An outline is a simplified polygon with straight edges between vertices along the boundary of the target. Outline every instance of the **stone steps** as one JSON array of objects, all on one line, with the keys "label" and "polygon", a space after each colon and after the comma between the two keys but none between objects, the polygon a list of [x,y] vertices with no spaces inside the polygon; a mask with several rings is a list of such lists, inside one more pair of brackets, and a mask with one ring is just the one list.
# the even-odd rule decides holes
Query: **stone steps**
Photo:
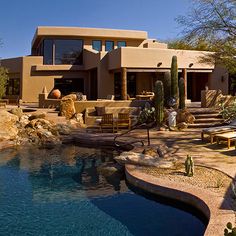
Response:
[{"label": "stone steps", "polygon": [[191,108],[187,110],[189,110],[191,114],[193,114],[195,118],[194,124],[189,124],[188,128],[205,128],[218,126],[222,125],[222,124],[224,121],[219,113],[219,110],[212,108]]}]

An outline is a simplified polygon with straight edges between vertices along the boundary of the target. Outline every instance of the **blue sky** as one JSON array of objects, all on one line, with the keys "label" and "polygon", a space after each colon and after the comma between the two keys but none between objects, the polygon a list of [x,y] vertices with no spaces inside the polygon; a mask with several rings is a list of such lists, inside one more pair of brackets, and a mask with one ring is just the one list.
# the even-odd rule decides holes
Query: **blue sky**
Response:
[{"label": "blue sky", "polygon": [[121,0],[117,1],[105,0],[42,0],[6,0],[1,2],[0,38],[2,39],[2,45],[0,48],[0,58],[6,58],[22,56],[30,54],[31,41],[37,26],[68,26],[89,27],[108,28],[123,29],[144,30],[148,32],[149,38],[156,38],[160,40],[165,40],[177,37],[181,29],[175,21],[176,16],[186,14],[189,9],[191,4],[191,0]]}]

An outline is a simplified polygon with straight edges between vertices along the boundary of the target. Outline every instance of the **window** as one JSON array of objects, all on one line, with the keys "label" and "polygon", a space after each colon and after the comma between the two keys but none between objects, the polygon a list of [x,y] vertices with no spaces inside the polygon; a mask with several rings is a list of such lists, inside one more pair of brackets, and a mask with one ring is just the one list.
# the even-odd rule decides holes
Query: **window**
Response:
[{"label": "window", "polygon": [[43,63],[47,65],[52,65],[53,63],[53,40],[51,39],[45,39],[43,45]]},{"label": "window", "polygon": [[93,49],[98,51],[102,51],[102,41],[100,40],[93,40],[92,43],[92,47]]},{"label": "window", "polygon": [[118,49],[119,48],[124,47],[126,47],[126,42],[124,41],[118,41],[117,44]]},{"label": "window", "polygon": [[105,51],[107,51],[108,52],[113,50],[114,48],[114,42],[112,41],[105,41]]},{"label": "window", "polygon": [[55,64],[57,65],[64,64],[79,65],[83,64],[83,40],[71,39],[45,39],[43,45],[43,50],[44,64],[51,65]]},{"label": "window", "polygon": [[6,91],[6,95],[20,95],[20,79],[18,78],[10,78],[8,82]]}]

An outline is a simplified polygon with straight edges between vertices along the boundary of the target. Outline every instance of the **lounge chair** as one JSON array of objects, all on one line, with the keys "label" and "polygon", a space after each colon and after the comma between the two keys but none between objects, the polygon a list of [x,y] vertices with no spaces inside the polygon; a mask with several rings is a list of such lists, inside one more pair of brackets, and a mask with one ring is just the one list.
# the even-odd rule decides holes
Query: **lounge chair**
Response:
[{"label": "lounge chair", "polygon": [[118,113],[118,118],[116,123],[117,125],[117,131],[122,128],[126,128],[130,130],[131,128],[131,119],[129,113]]},{"label": "lounge chair", "polygon": [[201,138],[203,142],[204,138],[204,134],[208,135],[210,136],[210,140],[211,144],[215,141],[214,140],[215,135],[219,134],[224,133],[235,131],[236,131],[236,119],[234,120],[230,123],[229,124],[224,126],[220,126],[208,128],[203,129],[201,132]]},{"label": "lounge chair", "polygon": [[102,132],[106,129],[111,129],[114,134],[115,128],[113,117],[113,114],[111,113],[105,113],[107,114],[103,114],[102,117],[101,121],[100,126]]}]

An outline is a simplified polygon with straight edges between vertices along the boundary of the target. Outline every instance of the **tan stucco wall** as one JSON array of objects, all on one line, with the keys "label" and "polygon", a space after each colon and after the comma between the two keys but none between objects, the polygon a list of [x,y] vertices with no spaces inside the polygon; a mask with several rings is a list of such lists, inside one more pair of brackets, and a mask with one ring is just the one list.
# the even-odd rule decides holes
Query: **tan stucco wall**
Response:
[{"label": "tan stucco wall", "polygon": [[178,59],[178,66],[180,69],[185,68],[189,68],[190,63],[194,63],[191,69],[213,69],[215,65],[211,65],[204,63],[200,63],[199,61],[201,57],[209,53],[205,52],[185,50],[164,49],[144,48],[137,48],[127,47],[125,48],[120,48],[113,51],[109,56],[109,70],[119,69],[119,67],[136,68],[157,68],[157,63],[163,63],[158,67],[159,69],[166,68],[170,68],[171,64],[172,56],[176,55]]},{"label": "tan stucco wall", "polygon": [[210,75],[209,84],[209,89],[216,90],[221,89],[221,90],[224,95],[228,94],[228,79],[229,75],[227,70],[223,66],[217,65],[213,71],[214,72]]}]

